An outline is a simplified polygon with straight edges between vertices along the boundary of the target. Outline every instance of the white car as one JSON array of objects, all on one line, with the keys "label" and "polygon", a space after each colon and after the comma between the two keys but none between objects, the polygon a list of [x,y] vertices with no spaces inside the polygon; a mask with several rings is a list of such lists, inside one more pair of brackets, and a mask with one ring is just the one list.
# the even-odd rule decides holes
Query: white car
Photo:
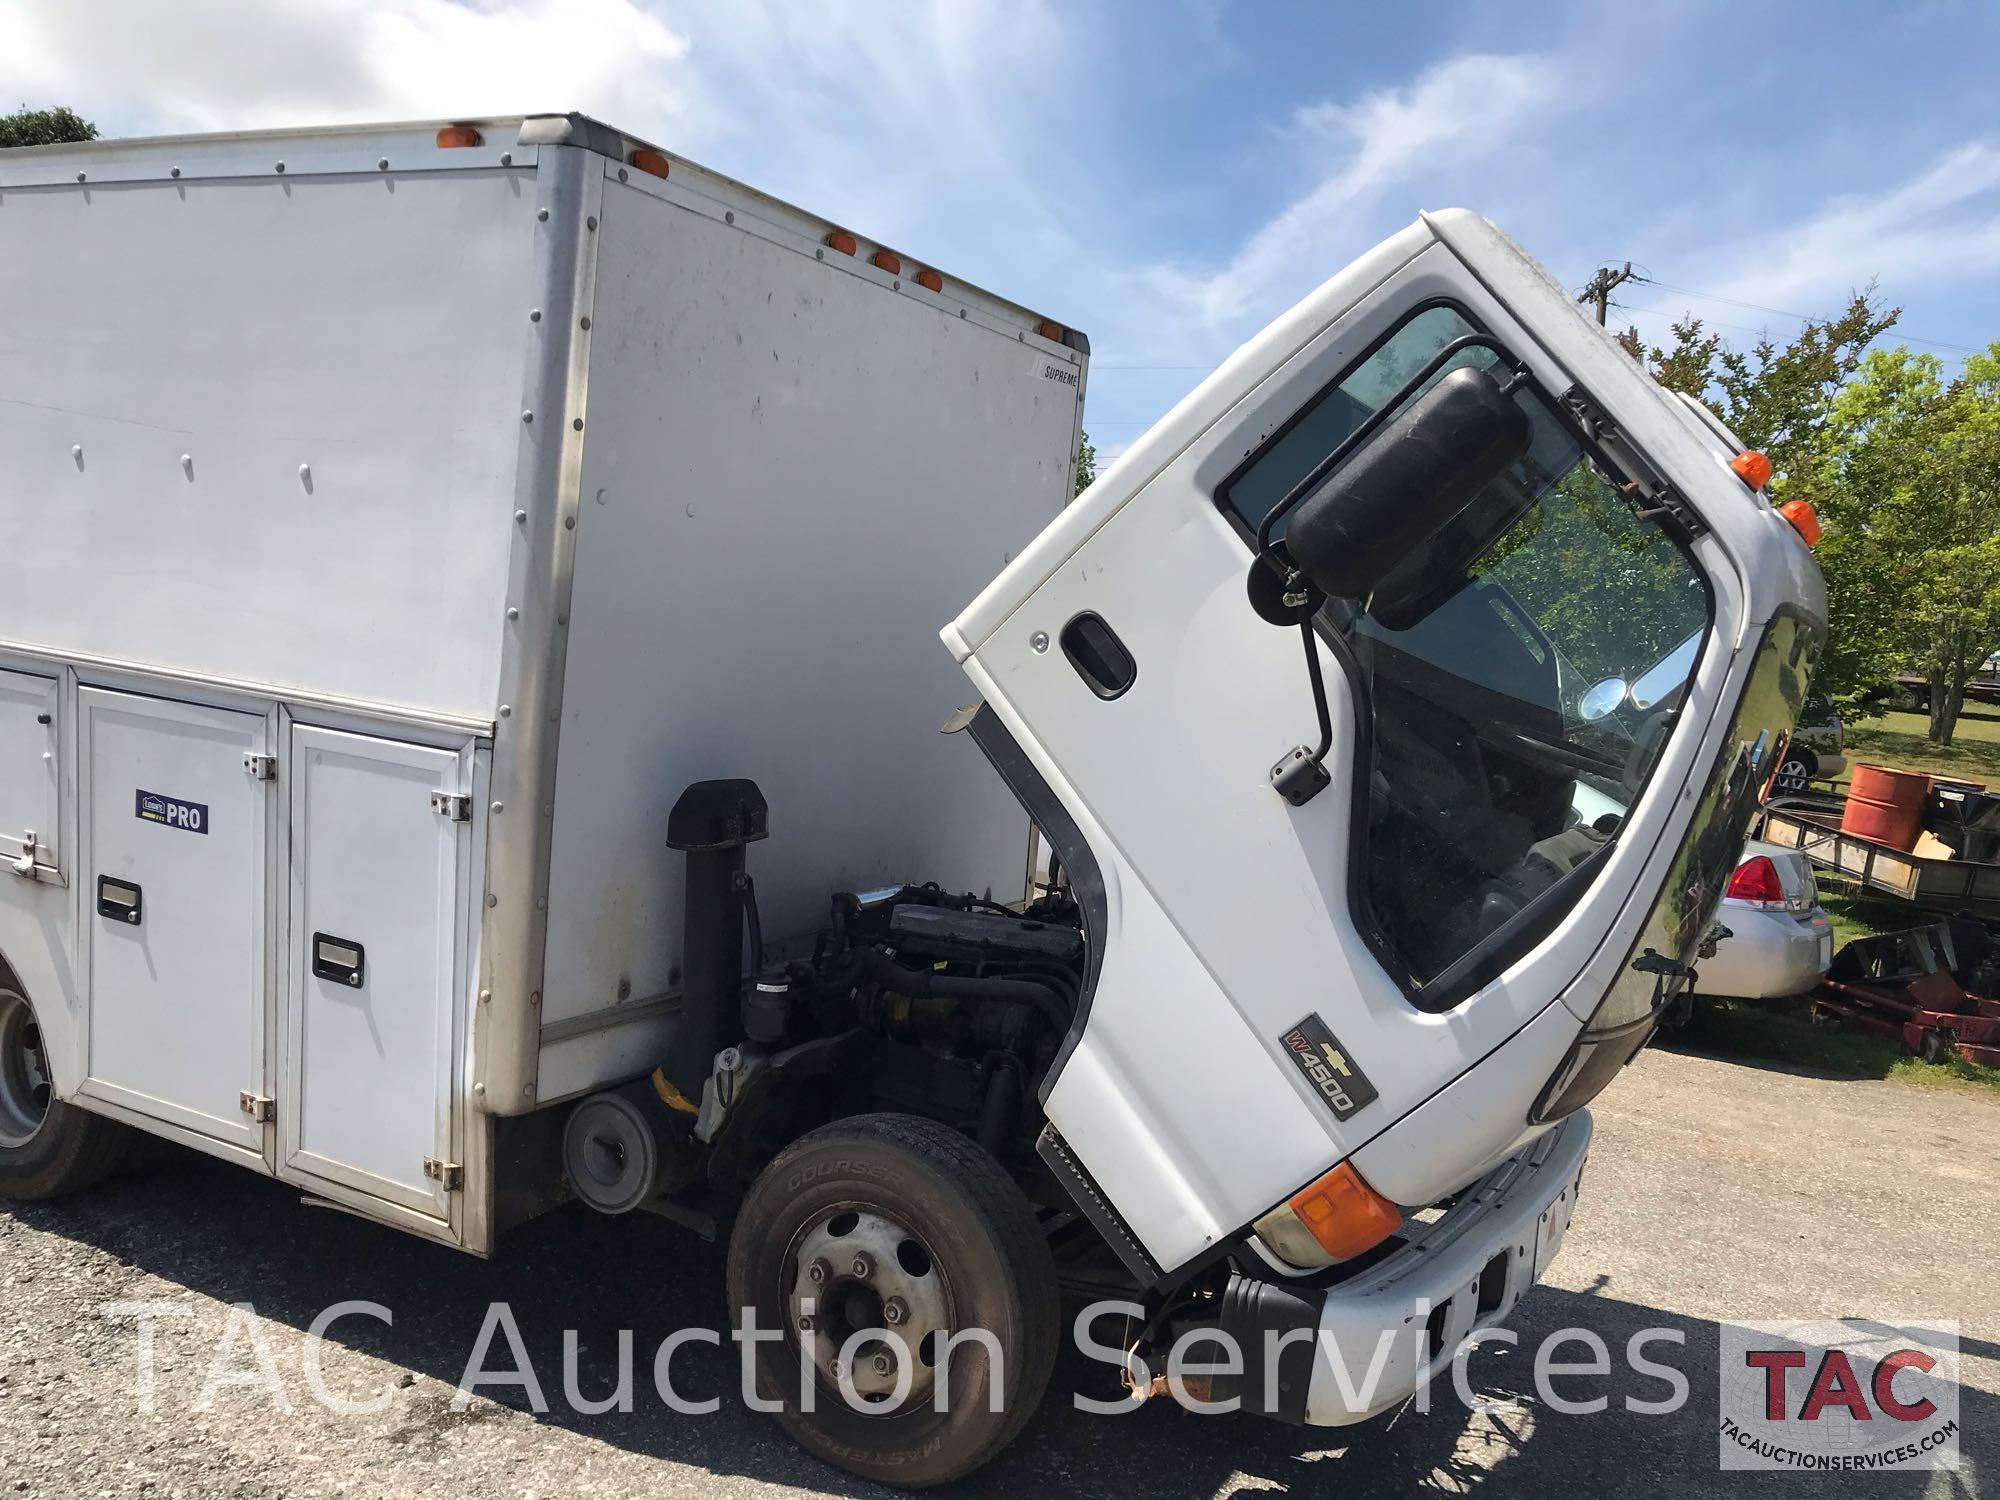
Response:
[{"label": "white car", "polygon": [[1822,981],[1830,965],[1834,947],[1831,921],[1820,906],[1811,865],[1800,852],[1754,840],[1746,845],[1717,911],[1716,924],[1727,932],[1717,943],[1714,956],[1700,959],[1696,987],[1703,994],[1756,999],[1788,997],[1811,990]]}]

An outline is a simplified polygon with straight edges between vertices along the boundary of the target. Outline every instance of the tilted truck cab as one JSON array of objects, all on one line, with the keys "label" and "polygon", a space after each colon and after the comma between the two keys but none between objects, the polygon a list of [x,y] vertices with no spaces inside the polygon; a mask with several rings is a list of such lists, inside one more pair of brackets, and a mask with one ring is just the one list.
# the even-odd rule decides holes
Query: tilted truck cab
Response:
[{"label": "tilted truck cab", "polygon": [[1066,508],[1089,346],[1070,330],[581,115],[50,148],[0,161],[9,263],[43,287],[0,364],[0,523],[19,563],[0,626],[0,1195],[46,1197],[102,1178],[135,1128],[229,1159],[385,1223],[488,1254],[509,1226],[571,1199],[729,1239],[728,1312],[780,1335],[744,1346],[757,1385],[808,1449],[862,1475],[921,1485],[967,1473],[1019,1433],[1050,1376],[1065,1292],[1130,1304],[1136,1357],[1198,1328],[1237,1340],[1244,1361],[1209,1394],[1296,1421],[1347,1423],[1402,1400],[1469,1332],[1506,1316],[1560,1244],[1589,1142],[1588,1102],[1642,1044],[1680,986],[1803,696],[1826,613],[1810,555],[1697,414],[1666,394],[1491,224],[1461,211],[1432,214],[1353,264],[1244,346]]}]

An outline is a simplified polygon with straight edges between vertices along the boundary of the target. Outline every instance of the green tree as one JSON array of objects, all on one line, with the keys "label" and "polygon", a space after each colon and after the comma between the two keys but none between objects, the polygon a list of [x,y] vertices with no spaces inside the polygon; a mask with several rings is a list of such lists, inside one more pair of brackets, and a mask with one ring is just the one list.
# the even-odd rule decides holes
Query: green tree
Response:
[{"label": "green tree", "polygon": [[2000,642],[2000,341],[1970,358],[1957,378],[1947,379],[1941,359],[1899,348],[1871,353],[1836,399],[1832,416],[1821,432],[1811,480],[1826,506],[1830,534],[1838,531],[1843,569],[1892,650],[1927,676],[1931,684],[1928,738],[1939,745],[1951,744],[1968,677]]},{"label": "green tree", "polygon": [[1087,433],[1081,431],[1075,459],[1075,474],[1072,495],[1079,494],[1095,480],[1097,473],[1097,452]]},{"label": "green tree", "polygon": [[98,135],[97,127],[66,107],[31,109],[24,104],[17,112],[0,116],[0,149],[95,140]]},{"label": "green tree", "polygon": [[1885,684],[1904,663],[1893,615],[1881,607],[1870,552],[1842,521],[1853,512],[1839,492],[1840,472],[1825,463],[1825,453],[1838,443],[1828,434],[1843,422],[1836,408],[1843,389],[1862,366],[1866,346],[1896,323],[1901,309],[1882,306],[1872,286],[1855,293],[1839,316],[1809,321],[1783,346],[1764,334],[1746,351],[1738,351],[1691,315],[1673,325],[1666,346],[1648,346],[1632,328],[1620,340],[1668,388],[1704,400],[1747,445],[1765,452],[1774,467],[1771,491],[1776,499],[1806,498],[1827,523],[1816,554],[1829,588],[1830,640],[1815,673],[1815,687],[1852,705],[1857,696]]}]

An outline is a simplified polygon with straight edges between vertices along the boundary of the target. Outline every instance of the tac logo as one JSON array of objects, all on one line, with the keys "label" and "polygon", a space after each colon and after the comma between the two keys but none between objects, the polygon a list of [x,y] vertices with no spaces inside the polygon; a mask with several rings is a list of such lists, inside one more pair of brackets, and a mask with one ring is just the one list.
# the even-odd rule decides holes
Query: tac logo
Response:
[{"label": "tac logo", "polygon": [[1854,1318],[1722,1324],[1720,1347],[1720,1464],[1724,1470],[1801,1470],[1863,1472],[1878,1469],[1956,1469],[1959,1431],[1958,1326],[1950,1321],[1889,1322]]}]

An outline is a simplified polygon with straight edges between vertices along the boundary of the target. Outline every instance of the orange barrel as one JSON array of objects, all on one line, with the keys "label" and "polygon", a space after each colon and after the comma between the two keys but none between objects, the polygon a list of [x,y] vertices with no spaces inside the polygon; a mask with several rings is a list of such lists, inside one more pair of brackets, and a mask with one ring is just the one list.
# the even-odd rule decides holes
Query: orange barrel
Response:
[{"label": "orange barrel", "polygon": [[1931,788],[1931,778],[1925,774],[1866,764],[1855,767],[1840,825],[1842,831],[1908,851],[1921,831]]}]

